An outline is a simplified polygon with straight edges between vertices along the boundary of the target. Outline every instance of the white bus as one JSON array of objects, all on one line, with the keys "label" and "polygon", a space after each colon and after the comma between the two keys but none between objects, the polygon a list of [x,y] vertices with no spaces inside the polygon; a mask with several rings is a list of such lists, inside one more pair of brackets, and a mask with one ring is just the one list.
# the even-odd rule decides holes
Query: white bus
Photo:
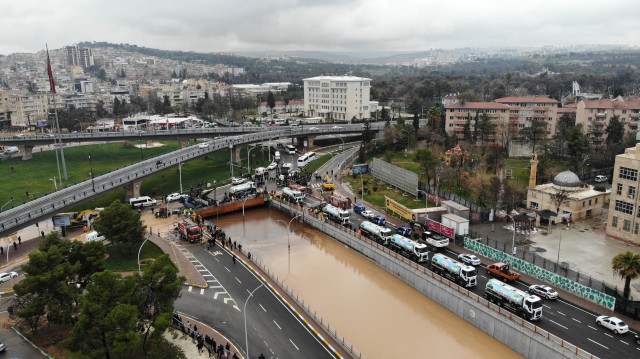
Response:
[{"label": "white bus", "polygon": [[316,156],[314,152],[308,152],[301,156],[297,159],[297,165],[298,169],[301,169],[311,162],[316,159]]},{"label": "white bus", "polygon": [[288,154],[291,154],[292,155],[296,153],[296,148],[294,146],[290,145],[286,145],[285,148],[287,150]]}]

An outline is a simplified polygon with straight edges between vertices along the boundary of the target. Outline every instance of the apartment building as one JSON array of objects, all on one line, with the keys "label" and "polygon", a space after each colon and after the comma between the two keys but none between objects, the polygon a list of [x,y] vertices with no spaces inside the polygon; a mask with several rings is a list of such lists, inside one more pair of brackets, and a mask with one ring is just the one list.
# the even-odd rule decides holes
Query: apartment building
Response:
[{"label": "apartment building", "polygon": [[606,232],[609,235],[638,244],[640,244],[640,203],[638,199],[639,174],[640,170],[640,143],[635,146],[637,147],[627,148],[624,153],[616,156],[613,178]]},{"label": "apartment building", "polygon": [[625,132],[632,132],[634,133],[638,131],[638,122],[640,118],[640,96],[620,96],[614,99],[586,100],[581,101],[577,104],[576,115],[576,124],[582,124],[585,132],[593,143],[595,147],[602,146],[606,137],[606,129],[613,117],[617,115],[625,126]]},{"label": "apartment building", "polygon": [[303,79],[304,85],[304,107],[305,115],[313,117],[318,116],[330,120],[350,120],[354,118],[359,119],[369,118],[371,110],[370,91],[370,86],[371,79],[351,76],[319,76],[317,77]]},{"label": "apartment building", "polygon": [[21,91],[9,90],[11,91],[0,91],[0,107],[5,112],[5,117],[10,117],[10,126],[16,128],[22,128],[36,125],[36,120],[47,119],[48,103],[48,94],[37,93],[38,94]]},{"label": "apartment building", "polygon": [[455,134],[458,139],[462,139],[465,126],[469,120],[472,133],[475,128],[475,119],[486,113],[490,119],[496,126],[493,135],[485,136],[484,143],[491,145],[505,145],[509,139],[517,138],[520,130],[530,126],[533,120],[540,120],[546,123],[546,137],[554,136],[558,115],[558,101],[545,97],[519,97],[513,96],[497,99],[491,102],[457,102],[445,106],[446,114],[445,124],[447,132]]},{"label": "apartment building", "polygon": [[[299,113],[304,111],[304,100],[290,100],[288,104],[283,101],[276,101],[273,109],[273,113],[280,113],[278,114],[287,113]],[[261,102],[258,108],[258,114],[268,113],[269,115],[272,111],[268,106],[267,102]]]},{"label": "apartment building", "polygon": [[72,66],[80,66],[85,69],[95,64],[92,49],[90,48],[82,48],[75,45],[65,47],[67,58],[68,64]]}]

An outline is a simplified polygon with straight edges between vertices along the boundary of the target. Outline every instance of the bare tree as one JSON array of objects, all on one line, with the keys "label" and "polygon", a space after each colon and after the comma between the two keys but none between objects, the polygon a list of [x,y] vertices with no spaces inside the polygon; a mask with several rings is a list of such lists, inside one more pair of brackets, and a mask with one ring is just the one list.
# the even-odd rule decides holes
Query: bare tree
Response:
[{"label": "bare tree", "polygon": [[560,207],[563,203],[569,196],[569,192],[563,189],[562,190],[558,190],[554,193],[550,195],[551,202],[553,203],[556,208],[556,213],[560,213],[559,212]]}]

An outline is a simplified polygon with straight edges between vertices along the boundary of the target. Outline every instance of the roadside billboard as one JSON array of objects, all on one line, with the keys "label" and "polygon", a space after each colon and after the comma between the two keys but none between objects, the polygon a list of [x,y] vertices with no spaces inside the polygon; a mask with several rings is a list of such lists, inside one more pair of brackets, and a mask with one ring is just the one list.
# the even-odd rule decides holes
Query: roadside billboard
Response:
[{"label": "roadside billboard", "polygon": [[401,204],[386,196],[385,197],[385,202],[386,208],[398,214],[404,218],[408,220],[417,220],[417,216],[413,210],[408,208]]}]

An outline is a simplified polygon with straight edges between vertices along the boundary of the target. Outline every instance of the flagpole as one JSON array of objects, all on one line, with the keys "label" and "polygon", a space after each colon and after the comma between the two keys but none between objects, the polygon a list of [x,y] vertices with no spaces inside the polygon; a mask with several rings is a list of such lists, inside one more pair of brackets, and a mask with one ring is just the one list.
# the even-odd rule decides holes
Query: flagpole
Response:
[{"label": "flagpole", "polygon": [[[53,103],[58,139],[58,145],[60,150],[61,160],[62,161],[64,178],[66,180],[68,179],[65,160],[64,155],[62,144],[61,131],[60,132],[59,120],[57,111],[57,107],[55,99],[56,90],[55,89],[55,85],[51,68],[49,55],[48,50],[48,45],[46,45],[47,55],[47,69],[49,77],[50,83],[50,89],[53,95]],[[60,182],[61,190],[63,187],[61,177]]]}]

